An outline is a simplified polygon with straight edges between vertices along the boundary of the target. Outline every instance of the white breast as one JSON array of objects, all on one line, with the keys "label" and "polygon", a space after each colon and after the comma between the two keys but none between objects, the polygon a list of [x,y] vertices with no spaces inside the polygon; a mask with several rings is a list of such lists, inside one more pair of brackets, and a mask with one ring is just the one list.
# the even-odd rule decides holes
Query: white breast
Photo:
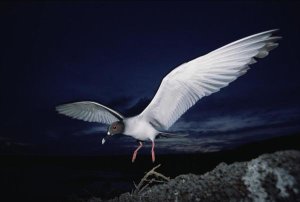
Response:
[{"label": "white breast", "polygon": [[124,134],[130,136],[131,136],[134,138],[142,141],[149,140],[153,141],[158,133],[159,133],[149,122],[145,121],[142,117],[138,116],[134,116],[136,117],[132,117],[124,119],[125,129]]}]

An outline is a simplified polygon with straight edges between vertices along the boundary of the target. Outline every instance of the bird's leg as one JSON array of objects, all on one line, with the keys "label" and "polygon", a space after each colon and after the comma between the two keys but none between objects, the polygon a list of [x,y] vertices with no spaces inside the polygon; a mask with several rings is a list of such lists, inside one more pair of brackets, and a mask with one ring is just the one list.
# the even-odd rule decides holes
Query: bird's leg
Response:
[{"label": "bird's leg", "polygon": [[154,148],[155,144],[153,140],[152,142],[152,147],[151,151],[152,157],[152,161],[155,162],[155,155]]},{"label": "bird's leg", "polygon": [[134,152],[132,158],[132,163],[135,161],[137,154],[138,151],[143,145],[141,141],[139,141],[139,145],[140,144],[136,150]]}]

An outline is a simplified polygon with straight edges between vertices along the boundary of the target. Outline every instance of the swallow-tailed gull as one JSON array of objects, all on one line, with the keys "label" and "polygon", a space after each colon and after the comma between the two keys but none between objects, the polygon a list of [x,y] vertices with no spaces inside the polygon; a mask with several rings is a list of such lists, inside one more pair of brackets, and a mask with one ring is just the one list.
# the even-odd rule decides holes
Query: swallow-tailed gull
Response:
[{"label": "swallow-tailed gull", "polygon": [[256,62],[255,58],[263,58],[267,56],[271,50],[278,46],[277,40],[282,37],[272,35],[278,30],[270,30],[243,38],[192,60],[177,67],[164,77],[156,94],[148,106],[138,115],[131,117],[125,117],[116,111],[98,103],[90,101],[84,101],[60,105],[55,108],[60,113],[78,119],[90,122],[96,122],[109,125],[107,134],[102,140],[103,145],[107,137],[110,137],[116,134],[122,134],[130,136],[138,140],[139,144],[132,157],[132,163],[136,158],[138,150],[143,146],[143,141],[150,140],[152,144],[151,154],[153,163],[155,160],[155,152],[154,154],[155,139],[159,134],[163,134],[190,108],[200,99],[213,93],[218,91],[248,71],[250,65]]}]

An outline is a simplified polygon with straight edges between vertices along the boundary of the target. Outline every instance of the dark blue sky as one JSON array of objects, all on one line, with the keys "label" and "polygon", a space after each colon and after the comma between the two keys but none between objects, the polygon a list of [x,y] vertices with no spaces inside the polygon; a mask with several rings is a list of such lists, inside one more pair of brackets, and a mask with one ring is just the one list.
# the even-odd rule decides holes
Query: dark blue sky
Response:
[{"label": "dark blue sky", "polygon": [[[270,2],[266,3],[256,2],[238,3],[206,2],[202,3],[192,2],[184,2],[122,3],[0,3],[1,30],[0,35],[0,87],[1,91],[0,106],[1,113],[0,152],[11,152],[41,154],[72,154],[81,155],[131,152],[136,145],[135,141],[128,138],[115,138],[102,147],[100,143],[106,126],[78,121],[56,114],[55,106],[64,103],[83,100],[92,100],[109,106],[126,115],[134,115],[142,111],[154,95],[163,77],[176,66],[243,37],[263,31],[276,28],[280,29],[279,35],[283,36],[279,47],[271,52],[269,56],[254,64],[249,72],[219,92],[201,100],[178,121],[171,129],[183,133],[189,133],[189,137],[162,140],[157,143],[157,153],[208,151],[215,151],[251,141],[300,132],[300,90],[299,68],[300,4],[296,2]],[[141,152],[151,152],[145,149]]]}]

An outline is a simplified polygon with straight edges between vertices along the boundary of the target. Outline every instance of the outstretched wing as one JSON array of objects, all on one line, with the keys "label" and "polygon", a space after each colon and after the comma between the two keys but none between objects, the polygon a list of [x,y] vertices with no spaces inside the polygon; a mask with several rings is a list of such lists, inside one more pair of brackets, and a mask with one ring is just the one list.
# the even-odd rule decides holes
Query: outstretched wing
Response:
[{"label": "outstretched wing", "polygon": [[118,121],[124,119],[122,115],[115,111],[105,106],[95,102],[87,101],[81,101],[83,102],[78,102],[66,104],[61,105],[56,107],[56,109],[58,113],[66,115],[73,118],[82,120],[90,122],[97,122],[106,124],[110,124],[116,121]]},{"label": "outstretched wing", "polygon": [[274,43],[282,37],[271,36],[276,30],[265,31],[239,40],[222,47],[203,56],[197,58],[187,63],[182,64],[165,76],[156,94],[151,102],[141,114],[144,118],[157,127],[164,130],[168,129],[174,122],[200,99],[213,93],[218,91],[240,76],[247,72],[249,65],[256,62],[255,58],[262,58],[267,56],[269,51],[277,47],[279,43]]}]

